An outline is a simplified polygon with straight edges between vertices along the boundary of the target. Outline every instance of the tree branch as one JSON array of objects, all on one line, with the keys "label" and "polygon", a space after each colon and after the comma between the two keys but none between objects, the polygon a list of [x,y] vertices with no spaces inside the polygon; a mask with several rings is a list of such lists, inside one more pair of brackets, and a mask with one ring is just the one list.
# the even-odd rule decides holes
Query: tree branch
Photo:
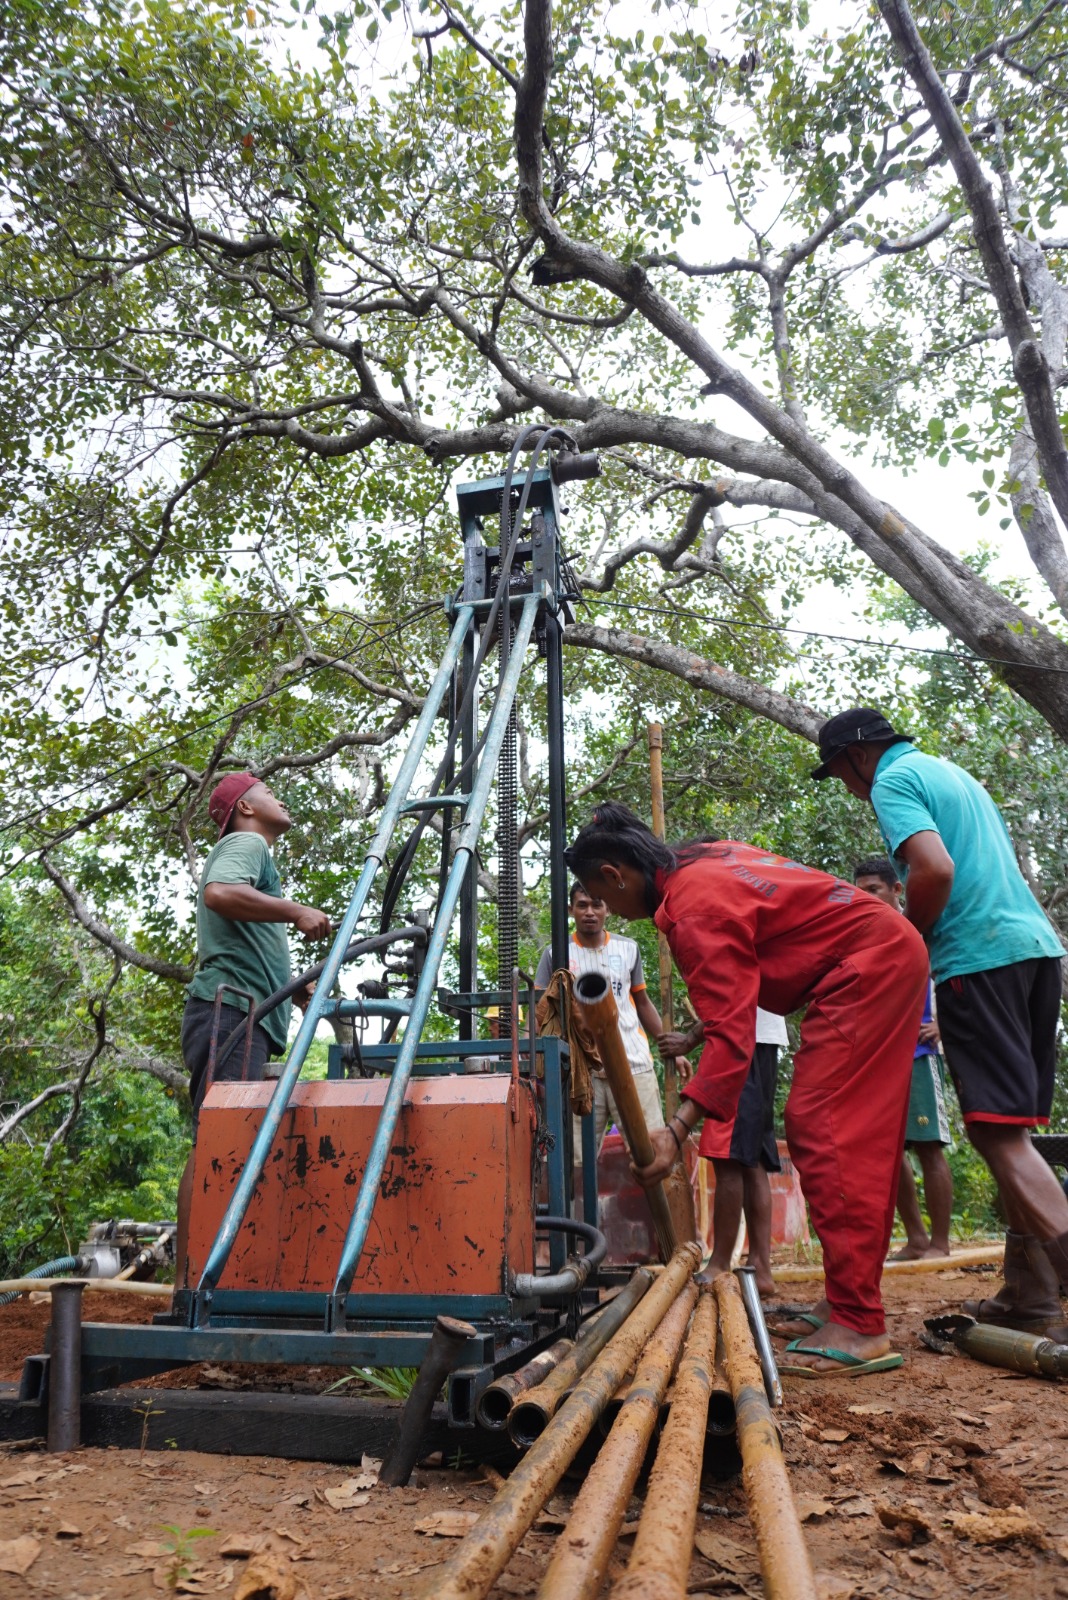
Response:
[{"label": "tree branch", "polygon": [[826,715],[786,694],[770,689],[694,653],[663,641],[620,630],[589,625],[571,624],[565,629],[564,642],[567,646],[599,650],[608,655],[629,659],[671,674],[695,688],[707,690],[760,715],[815,743],[818,730]]},{"label": "tree branch", "polygon": [[46,854],[39,856],[41,866],[62,895],[75,919],[99,943],[109,950],[115,958],[147,972],[185,984],[191,982],[196,966],[176,963],[146,954],[130,945],[93,914],[77,891],[65,876],[49,859]]},{"label": "tree branch", "polygon": [[1029,315],[992,191],[954,105],[921,38],[907,0],[878,0],[879,8],[905,68],[924,101],[961,186],[973,220],[973,233],[989,287],[997,304],[1013,358],[1013,366],[1050,494],[1063,524],[1068,528],[1068,450],[1061,430],[1049,367]]}]

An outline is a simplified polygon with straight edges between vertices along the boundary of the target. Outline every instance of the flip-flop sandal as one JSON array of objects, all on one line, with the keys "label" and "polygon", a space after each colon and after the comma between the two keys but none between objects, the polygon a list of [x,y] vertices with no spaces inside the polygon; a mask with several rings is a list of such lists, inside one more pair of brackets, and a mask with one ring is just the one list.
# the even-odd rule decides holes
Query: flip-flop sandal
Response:
[{"label": "flip-flop sandal", "polygon": [[836,1373],[831,1369],[819,1369],[798,1364],[778,1363],[779,1374],[812,1379],[842,1375],[850,1377],[893,1370],[903,1366],[903,1355],[892,1353],[866,1361],[850,1353],[833,1348],[816,1349],[804,1348],[805,1335],[788,1343],[785,1353],[807,1355],[836,1362],[842,1367],[842,1373]]},{"label": "flip-flop sandal", "polygon": [[[777,1315],[789,1322],[802,1322],[808,1324],[812,1330],[817,1331],[825,1325],[825,1319],[819,1317],[811,1312],[798,1307],[790,1308],[782,1307]],[[781,1337],[789,1337],[784,1332],[769,1321],[768,1326],[770,1334]],[[805,1334],[800,1336],[803,1340],[809,1336]]]}]

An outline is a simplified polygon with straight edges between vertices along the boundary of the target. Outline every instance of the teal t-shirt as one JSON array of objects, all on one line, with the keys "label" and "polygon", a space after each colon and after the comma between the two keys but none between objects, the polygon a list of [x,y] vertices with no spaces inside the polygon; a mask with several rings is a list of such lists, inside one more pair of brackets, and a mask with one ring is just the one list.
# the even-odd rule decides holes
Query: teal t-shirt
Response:
[{"label": "teal t-shirt", "polygon": [[[213,1001],[220,982],[254,994],[257,1005],[286,984],[292,975],[286,923],[236,922],[213,911],[204,904],[203,893],[208,883],[244,883],[269,896],[282,898],[281,882],[266,840],[256,833],[240,832],[224,836],[211,851],[203,868],[196,912],[198,970],[187,991],[192,997]],[[285,1049],[292,1006],[288,999],[263,1019],[262,1025],[279,1053]],[[226,992],[222,1002],[248,1009],[239,996]]]},{"label": "teal t-shirt", "polygon": [[[1064,948],[1020,872],[1004,819],[986,791],[972,776],[951,762],[925,755],[904,742],[891,745],[878,763],[870,797],[887,847],[894,859],[904,840],[921,831],[938,833],[955,867],[954,881],[947,905],[928,937],[934,982],[1036,958],[1063,956]],[[897,861],[904,879],[904,862]]]}]

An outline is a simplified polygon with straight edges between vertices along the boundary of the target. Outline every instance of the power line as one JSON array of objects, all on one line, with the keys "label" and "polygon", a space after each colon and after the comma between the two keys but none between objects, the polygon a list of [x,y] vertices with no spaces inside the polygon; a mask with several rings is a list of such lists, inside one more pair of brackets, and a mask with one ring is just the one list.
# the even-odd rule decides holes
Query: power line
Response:
[{"label": "power line", "polygon": [[598,601],[591,602],[592,610],[600,607],[628,611],[636,611],[671,617],[686,617],[731,628],[788,634],[885,650],[897,650],[905,653],[943,657],[965,666],[976,664],[1009,667],[1024,671],[1068,675],[1068,668],[1049,665],[1029,664],[1009,659],[963,654],[944,647],[929,647],[836,634],[773,623],[763,623],[713,615],[684,608],[656,607],[638,603]]}]

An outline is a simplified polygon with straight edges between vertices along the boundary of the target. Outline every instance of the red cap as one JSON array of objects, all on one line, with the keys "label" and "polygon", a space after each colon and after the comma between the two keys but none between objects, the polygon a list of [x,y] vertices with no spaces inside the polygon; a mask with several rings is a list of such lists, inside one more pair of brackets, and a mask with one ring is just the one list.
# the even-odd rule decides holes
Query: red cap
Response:
[{"label": "red cap", "polygon": [[240,798],[252,788],[263,781],[249,771],[227,775],[213,790],[209,799],[208,808],[210,817],[218,825],[221,838],[226,832],[232,819],[233,813]]}]

